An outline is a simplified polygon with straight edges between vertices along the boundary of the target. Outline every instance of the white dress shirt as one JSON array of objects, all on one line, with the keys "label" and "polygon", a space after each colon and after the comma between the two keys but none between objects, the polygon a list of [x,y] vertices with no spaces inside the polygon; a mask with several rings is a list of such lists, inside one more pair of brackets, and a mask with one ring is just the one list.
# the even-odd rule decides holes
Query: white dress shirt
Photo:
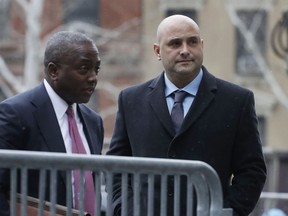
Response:
[{"label": "white dress shirt", "polygon": [[[64,141],[65,147],[67,153],[72,153],[72,142],[69,133],[68,122],[68,118],[66,112],[68,105],[52,88],[46,80],[44,78],[44,84],[51,101],[57,118],[62,135]],[[79,116],[76,110],[77,106],[75,103],[73,105],[74,113],[78,129],[85,149],[87,154],[91,154],[90,149],[83,129],[83,125],[80,120]]]}]

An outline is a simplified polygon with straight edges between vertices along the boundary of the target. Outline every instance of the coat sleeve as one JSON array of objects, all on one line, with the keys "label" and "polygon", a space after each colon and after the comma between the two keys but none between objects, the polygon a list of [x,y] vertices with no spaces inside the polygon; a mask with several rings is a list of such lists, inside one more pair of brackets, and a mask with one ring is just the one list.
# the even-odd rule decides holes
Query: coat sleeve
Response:
[{"label": "coat sleeve", "polygon": [[[118,156],[132,156],[132,153],[128,135],[127,130],[125,124],[125,117],[123,101],[123,92],[121,92],[119,96],[118,103],[118,111],[116,117],[116,121],[114,130],[109,150],[108,149],[107,155]],[[115,216],[117,215],[121,215],[121,174],[117,174],[113,176],[112,194],[113,210]],[[132,197],[132,188],[130,182],[131,179],[129,177],[128,186],[128,200],[129,204],[127,205],[131,207],[133,198]],[[106,188],[107,192],[111,191],[107,188],[108,187],[110,186],[106,184]],[[129,214],[130,215],[131,211]]]},{"label": "coat sleeve", "polygon": [[233,158],[232,171],[233,175],[226,199],[224,201],[225,207],[232,207],[237,214],[235,215],[248,215],[253,209],[259,198],[266,179],[266,167],[262,150],[262,146],[258,130],[258,124],[254,104],[254,98],[253,93],[249,91],[243,105],[239,121],[238,130],[232,156]]},{"label": "coat sleeve", "polygon": [[[23,126],[18,114],[13,108],[13,107],[6,103],[1,103],[0,106],[0,149],[18,149],[20,144],[24,140],[25,136],[25,127]],[[9,192],[9,187],[10,177],[9,170],[4,168],[0,167],[0,215],[7,216],[9,215],[9,206],[7,200],[7,196]]]},{"label": "coat sleeve", "polygon": [[107,153],[108,155],[127,156],[132,156],[132,152],[129,139],[127,130],[125,122],[125,114],[123,98],[123,92],[121,92],[119,96],[118,103],[118,111],[116,117],[115,127],[113,133],[112,139],[110,145],[109,150]]}]

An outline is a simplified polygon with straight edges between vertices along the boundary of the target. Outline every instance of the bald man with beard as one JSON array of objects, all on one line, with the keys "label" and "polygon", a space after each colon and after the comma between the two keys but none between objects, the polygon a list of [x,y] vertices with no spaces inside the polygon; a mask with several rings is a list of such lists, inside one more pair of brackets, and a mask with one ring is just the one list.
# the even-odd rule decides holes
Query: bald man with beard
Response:
[{"label": "bald man with beard", "polygon": [[[181,15],[174,15],[164,19],[159,25],[157,32],[157,42],[153,46],[156,56],[163,66],[163,72],[155,78],[146,82],[123,90],[119,96],[117,117],[108,155],[178,159],[191,160],[199,160],[207,163],[215,169],[221,181],[224,198],[224,207],[233,209],[234,215],[247,216],[254,208],[258,200],[266,179],[266,167],[259,135],[257,117],[255,110],[253,93],[249,90],[217,78],[203,66],[203,39],[201,38],[199,26],[191,18]],[[176,127],[173,123],[171,115],[173,107],[175,92],[186,92],[182,105],[184,120]],[[113,189],[113,197],[114,215],[121,215],[121,183],[115,178]],[[141,208],[141,215],[147,215],[148,179],[144,177],[140,179]],[[173,215],[174,187],[173,177],[169,177],[167,192],[167,215]],[[187,195],[187,188],[183,177],[180,192],[180,215],[186,215]],[[160,179],[155,178],[154,205],[154,215],[160,215]],[[133,191],[133,184],[128,192],[130,201],[132,201]],[[132,216],[133,206],[131,202],[127,207]]]}]

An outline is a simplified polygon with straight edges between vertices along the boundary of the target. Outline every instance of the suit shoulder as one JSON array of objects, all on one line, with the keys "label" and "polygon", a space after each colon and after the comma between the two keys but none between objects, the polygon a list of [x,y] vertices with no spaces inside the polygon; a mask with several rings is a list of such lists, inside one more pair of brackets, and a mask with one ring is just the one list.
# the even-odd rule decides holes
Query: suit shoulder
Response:
[{"label": "suit shoulder", "polygon": [[253,92],[247,88],[243,87],[239,85],[222,79],[218,78],[216,78],[217,87],[218,89],[226,92],[232,94],[253,94]]},{"label": "suit shoulder", "polygon": [[89,116],[93,118],[100,119],[102,119],[99,113],[98,113],[86,105],[82,104],[79,104],[79,106],[81,110],[81,112],[82,112]]},{"label": "suit shoulder", "polygon": [[25,91],[21,93],[15,95],[2,101],[1,104],[9,104],[15,106],[13,107],[17,107],[19,106],[23,108],[23,106],[30,104],[31,99],[35,94],[35,92],[39,91],[40,85]]},{"label": "suit shoulder", "polygon": [[203,72],[204,70],[202,82],[204,88],[208,88],[213,91],[221,92],[221,96],[222,94],[225,95],[242,95],[253,94],[253,92],[247,88],[241,86],[226,80],[216,77],[211,73],[204,67],[203,68]]},{"label": "suit shoulder", "polygon": [[151,84],[156,79],[152,79],[150,80],[145,82],[130,86],[122,90],[121,89],[121,94],[127,94],[131,95],[141,93],[143,93],[143,91],[147,90]]},{"label": "suit shoulder", "polygon": [[203,77],[199,88],[200,92],[204,92],[208,90],[209,91],[214,92],[217,97],[234,98],[241,98],[252,97],[253,99],[253,92],[247,88],[245,88],[241,86],[231,82],[214,76],[212,73],[208,72],[206,68],[204,68],[204,70]]}]

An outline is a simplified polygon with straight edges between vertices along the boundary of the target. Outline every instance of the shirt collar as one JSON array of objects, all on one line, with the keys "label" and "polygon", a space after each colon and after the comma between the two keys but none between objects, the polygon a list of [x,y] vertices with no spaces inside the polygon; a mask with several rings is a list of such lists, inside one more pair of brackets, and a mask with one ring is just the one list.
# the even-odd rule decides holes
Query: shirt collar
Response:
[{"label": "shirt collar", "polygon": [[[58,120],[62,119],[63,117],[66,113],[67,107],[68,109],[68,104],[57,94],[46,80],[45,78],[44,81],[44,85],[52,103],[54,110],[56,114]],[[76,113],[76,103],[72,104],[75,115]]]},{"label": "shirt collar", "polygon": [[[198,92],[199,86],[203,76],[203,71],[201,67],[199,74],[194,78],[196,79],[193,80],[183,88],[179,90],[182,90],[185,91],[191,95],[196,96],[197,92]],[[164,73],[165,89],[165,97],[167,97],[171,95],[174,92],[180,89],[176,87],[168,78],[166,74],[167,73]]]}]

